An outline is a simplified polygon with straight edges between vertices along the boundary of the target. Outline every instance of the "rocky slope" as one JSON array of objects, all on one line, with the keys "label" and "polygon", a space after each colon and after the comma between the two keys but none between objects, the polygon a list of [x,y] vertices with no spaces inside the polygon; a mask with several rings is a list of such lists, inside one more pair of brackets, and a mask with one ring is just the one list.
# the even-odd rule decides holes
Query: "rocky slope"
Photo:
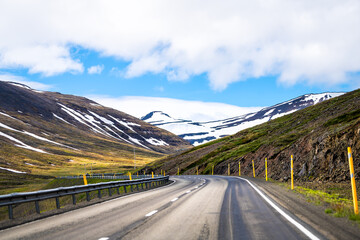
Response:
[{"label": "rocky slope", "polygon": [[230,164],[232,175],[238,175],[238,165],[240,161],[242,174],[252,176],[252,160],[254,160],[257,176],[265,176],[264,159],[268,159],[268,168],[269,177],[278,180],[287,180],[290,175],[290,156],[294,154],[294,167],[295,177],[304,181],[311,180],[339,182],[345,180],[349,180],[349,169],[347,155],[347,146],[353,147],[355,174],[357,180],[360,176],[360,90],[351,92],[293,113],[239,132],[237,134],[207,143],[159,161],[149,167],[156,170],[161,168],[174,175],[179,167],[182,174],[191,174],[195,173],[197,166],[201,174],[210,174],[214,164],[215,174],[226,174],[228,164]]},{"label": "rocky slope", "polygon": [[234,134],[239,131],[277,118],[294,112],[341,95],[345,93],[335,93],[327,92],[329,93],[313,94],[307,94],[290,100],[270,107],[264,108],[259,111],[238,116],[222,120],[206,122],[197,122],[190,120],[172,118],[170,115],[160,111],[153,111],[141,118],[143,120],[153,125],[167,130],[185,139],[195,146],[217,139]]},{"label": "rocky slope", "polygon": [[86,98],[52,92],[43,92],[34,90],[24,85],[0,81],[0,171],[6,173],[34,173],[38,174],[55,170],[64,172],[67,167],[79,168],[84,164],[89,162],[98,162],[98,166],[105,162],[113,164],[117,171],[119,166],[133,166],[134,153],[136,154],[137,164],[141,165],[166,154],[189,147],[189,143],[171,133],[153,126],[136,118],[116,110],[102,106]]}]

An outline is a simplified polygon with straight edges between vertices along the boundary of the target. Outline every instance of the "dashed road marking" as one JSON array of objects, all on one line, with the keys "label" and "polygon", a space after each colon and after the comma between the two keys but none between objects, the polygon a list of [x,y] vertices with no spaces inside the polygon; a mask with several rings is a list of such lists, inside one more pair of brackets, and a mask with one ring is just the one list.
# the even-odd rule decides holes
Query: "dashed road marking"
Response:
[{"label": "dashed road marking", "polygon": [[185,193],[190,193],[192,191],[190,190],[189,190]]},{"label": "dashed road marking", "polygon": [[178,198],[175,198],[170,201],[173,202],[174,202],[178,200]]},{"label": "dashed road marking", "polygon": [[106,237],[102,237],[102,238],[97,239],[99,240],[108,240],[110,238]]},{"label": "dashed road marking", "polygon": [[147,217],[149,217],[153,215],[159,211],[157,210],[153,210],[155,211],[152,211],[145,215]]}]

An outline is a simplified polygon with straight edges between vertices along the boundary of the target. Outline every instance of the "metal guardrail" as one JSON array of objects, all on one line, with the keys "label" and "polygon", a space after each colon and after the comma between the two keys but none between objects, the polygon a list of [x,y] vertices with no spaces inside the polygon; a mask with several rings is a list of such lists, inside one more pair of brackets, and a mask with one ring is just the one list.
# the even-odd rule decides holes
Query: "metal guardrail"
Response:
[{"label": "metal guardrail", "polygon": [[53,189],[37,191],[34,192],[16,193],[5,195],[0,195],[0,207],[8,206],[8,211],[9,219],[13,219],[13,205],[30,202],[35,202],[35,208],[37,213],[40,214],[40,208],[39,201],[48,199],[55,198],[56,204],[57,209],[60,209],[60,204],[59,197],[67,196],[72,194],[72,200],[74,205],[76,205],[76,194],[86,193],[86,200],[90,202],[90,192],[94,191],[98,191],[98,198],[102,198],[101,190],[108,189],[109,193],[109,197],[113,195],[111,189],[117,189],[117,193],[120,194],[119,188],[124,186],[124,192],[127,193],[126,187],[130,185],[130,191],[133,192],[133,186],[136,186],[137,190],[139,190],[139,184],[142,189],[148,189],[152,187],[157,186],[164,184],[169,181],[169,176],[164,177],[158,177],[143,179],[128,181],[130,180],[120,181],[115,181],[102,183],[83,185],[68,187],[62,187]]},{"label": "metal guardrail", "polygon": [[[111,174],[93,174],[91,175],[87,174],[86,177],[88,179],[120,179],[129,180],[129,175]],[[58,177],[58,179],[83,179],[83,175],[75,175],[71,176],[66,176]],[[149,175],[132,175],[132,179],[137,179],[150,178],[153,176]],[[160,175],[156,175],[154,176],[158,176]]]}]

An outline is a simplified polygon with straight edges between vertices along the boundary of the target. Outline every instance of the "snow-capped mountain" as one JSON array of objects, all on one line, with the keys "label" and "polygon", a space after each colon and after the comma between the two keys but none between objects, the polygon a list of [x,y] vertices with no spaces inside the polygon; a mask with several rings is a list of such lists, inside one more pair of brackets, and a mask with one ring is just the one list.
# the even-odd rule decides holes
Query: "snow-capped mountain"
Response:
[{"label": "snow-capped mountain", "polygon": [[273,106],[264,108],[259,111],[222,120],[205,122],[196,122],[191,120],[175,119],[163,112],[159,111],[154,111],[141,118],[143,120],[151,124],[167,130],[190,142],[192,144],[196,146],[218,138],[234,134],[239,131],[271,120],[291,113],[334,97],[340,96],[345,93],[332,93],[313,94],[307,94],[290,100]]},{"label": "snow-capped mountain", "polygon": [[76,150],[89,147],[88,145],[95,145],[95,140],[102,139],[112,145],[121,144],[116,147],[118,148],[133,150],[129,146],[162,153],[169,153],[185,147],[189,145],[187,142],[173,134],[158,128],[125,113],[109,108],[100,105],[86,98],[52,92],[43,92],[31,89],[27,86],[18,83],[4,82],[0,81],[0,144],[5,143],[20,148],[42,153],[55,153],[53,147],[61,148],[67,150]]}]

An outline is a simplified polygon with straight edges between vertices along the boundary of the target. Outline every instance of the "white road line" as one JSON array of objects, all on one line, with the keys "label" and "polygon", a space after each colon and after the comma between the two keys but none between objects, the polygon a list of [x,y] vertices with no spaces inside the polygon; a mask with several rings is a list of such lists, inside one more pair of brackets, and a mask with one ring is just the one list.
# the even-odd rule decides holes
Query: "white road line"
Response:
[{"label": "white road line", "polygon": [[178,198],[175,198],[170,201],[173,202],[174,202],[178,200]]},{"label": "white road line", "polygon": [[159,211],[157,210],[153,210],[155,211],[152,211],[145,215],[147,217],[149,217],[153,215]]},{"label": "white road line", "polygon": [[196,186],[195,189],[196,189],[200,186]]},{"label": "white road line", "polygon": [[192,191],[190,190],[185,193],[190,193]]},{"label": "white road line", "polygon": [[110,238],[106,237],[102,237],[102,238],[97,239],[99,240],[108,240]]},{"label": "white road line", "polygon": [[254,190],[270,205],[279,213],[286,219],[295,226],[301,231],[308,237],[313,240],[319,240],[319,238],[317,237],[307,229],[295,220],[292,218],[277,206],[267,197],[256,187],[248,180],[243,178],[239,178],[246,181],[247,181]]}]

